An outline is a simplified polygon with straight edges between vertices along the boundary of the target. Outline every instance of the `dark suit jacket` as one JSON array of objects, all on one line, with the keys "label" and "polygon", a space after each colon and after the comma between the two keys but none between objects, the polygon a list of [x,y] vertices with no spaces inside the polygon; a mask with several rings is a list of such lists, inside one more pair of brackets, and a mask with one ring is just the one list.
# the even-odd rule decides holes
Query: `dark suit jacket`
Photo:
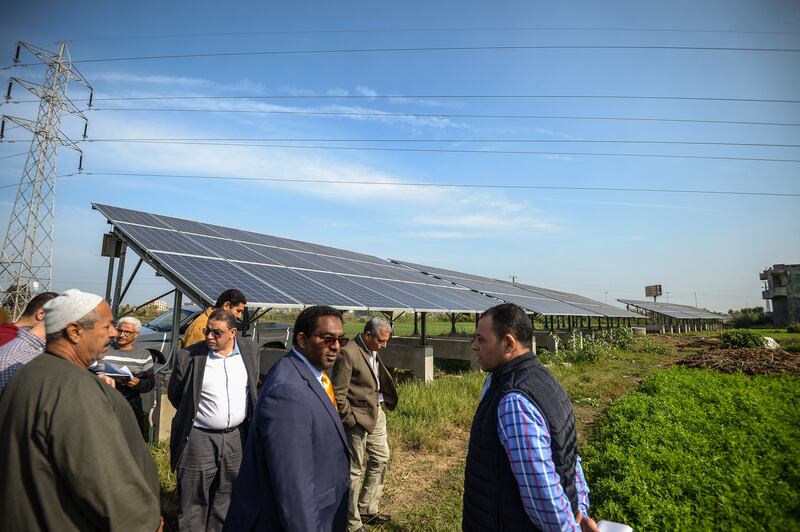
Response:
[{"label": "dark suit jacket", "polygon": [[349,486],[349,456],[343,427],[329,397],[306,364],[291,351],[272,367],[262,387],[224,527],[224,531],[344,531],[346,527]]},{"label": "dark suit jacket", "polygon": [[[171,468],[175,470],[192,428],[200,398],[206,362],[208,357],[208,347],[204,341],[178,351],[174,367],[169,380],[167,393],[170,401],[176,409],[176,413],[172,421],[170,439],[170,448]],[[257,390],[259,375],[259,346],[247,338],[236,337],[236,341],[248,374],[248,413],[242,431],[246,434],[247,426],[257,399]]]},{"label": "dark suit jacket", "polygon": [[[332,370],[332,379],[336,400],[342,420],[346,428],[350,429],[357,424],[369,433],[373,431],[377,420],[378,410],[378,385],[369,362],[370,354],[360,334],[343,348]],[[383,395],[386,408],[391,411],[395,409],[398,399],[395,383],[378,355],[380,391]]]}]

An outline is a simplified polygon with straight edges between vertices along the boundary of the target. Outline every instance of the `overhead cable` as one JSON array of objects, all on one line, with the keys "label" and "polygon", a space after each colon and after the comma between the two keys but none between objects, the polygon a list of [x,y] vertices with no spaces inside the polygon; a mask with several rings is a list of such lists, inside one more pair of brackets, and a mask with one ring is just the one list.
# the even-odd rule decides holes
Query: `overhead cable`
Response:
[{"label": "overhead cable", "polygon": [[[795,53],[800,52],[799,48],[779,48],[729,47],[662,45],[606,45],[591,44],[587,45],[499,45],[477,46],[405,47],[322,49],[239,51],[150,55],[85,59],[71,61],[77,64],[157,60],[177,59],[263,56],[318,55],[354,54],[365,53],[400,53],[445,52],[500,51],[551,50],[621,50],[681,51],[778,53]],[[21,63],[15,66],[34,66],[35,63]]]},{"label": "overhead cable", "polygon": [[[304,179],[209,175],[142,173],[134,173],[91,171],[82,173],[86,176],[171,178],[182,179],[248,181],[259,182],[329,184],[335,184],[373,186],[384,186],[485,189],[530,190],[594,191],[611,192],[634,192],[680,194],[713,195],[753,196],[780,197],[800,197],[800,193],[698,189],[668,189],[646,188],[608,187],[597,187],[533,185],[456,183],[426,182],[409,182],[338,180]],[[61,177],[77,175],[73,173]]]},{"label": "overhead cable", "polygon": [[709,141],[614,139],[578,139],[494,138],[373,138],[320,138],[274,137],[259,138],[249,137],[239,138],[231,137],[203,138],[199,137],[189,138],[166,137],[168,138],[90,138],[77,142],[92,143],[98,143],[102,142],[115,143],[131,142],[136,143],[190,143],[197,142],[220,143],[219,145],[232,145],[238,142],[338,142],[384,143],[547,143],[570,144],[640,144],[720,146],[741,147],[757,147],[800,148],[800,144],[759,143]]},{"label": "overhead cable", "polygon": [[306,146],[282,144],[246,143],[225,143],[194,141],[170,141],[145,140],[141,141],[115,141],[122,143],[156,144],[167,145],[194,145],[211,146],[254,147],[280,149],[327,150],[354,151],[399,152],[432,153],[458,153],[492,155],[534,155],[557,156],[587,156],[649,158],[725,160],[791,163],[800,163],[800,159],[753,157],[714,156],[681,154],[653,154],[582,152],[568,151],[507,150],[476,150],[454,149],[402,148],[375,147],[332,146],[322,145]]},{"label": "overhead cable", "polygon": [[388,33],[433,33],[456,32],[495,32],[540,31],[576,31],[599,32],[637,32],[660,33],[746,34],[765,35],[800,35],[796,32],[698,29],[678,28],[622,27],[591,27],[569,26],[528,26],[524,27],[502,26],[500,27],[448,27],[422,28],[328,29],[250,31],[242,32],[186,33],[140,35],[117,36],[111,37],[91,37],[69,40],[72,42],[122,40],[165,38],[222,37],[270,35],[329,34]]},{"label": "overhead cable", "polygon": [[471,114],[455,114],[449,113],[443,114],[421,113],[367,112],[308,111],[292,111],[249,109],[158,108],[100,108],[94,107],[92,111],[164,112],[219,113],[228,113],[290,115],[379,117],[442,118],[533,119],[576,120],[611,121],[625,121],[723,124],[742,125],[777,126],[800,126],[800,123],[721,120],[683,119],[677,119],[650,117],[598,116],[554,115],[529,115],[517,114],[513,115]]}]

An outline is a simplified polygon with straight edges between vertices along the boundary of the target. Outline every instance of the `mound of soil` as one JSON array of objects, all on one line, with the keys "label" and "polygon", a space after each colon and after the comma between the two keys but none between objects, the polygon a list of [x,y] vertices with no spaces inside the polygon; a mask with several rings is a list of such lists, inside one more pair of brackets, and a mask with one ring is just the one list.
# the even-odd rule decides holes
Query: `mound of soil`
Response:
[{"label": "mound of soil", "polygon": [[764,349],[743,348],[739,349],[713,349],[693,354],[676,363],[689,368],[710,369],[725,373],[734,373],[741,372],[748,375],[760,375],[780,373],[787,373],[800,376],[800,355],[777,349]]},{"label": "mound of soil", "polygon": [[676,343],[676,347],[687,348],[714,348],[719,346],[720,342],[719,338],[715,337],[697,337],[687,339],[677,344]]}]

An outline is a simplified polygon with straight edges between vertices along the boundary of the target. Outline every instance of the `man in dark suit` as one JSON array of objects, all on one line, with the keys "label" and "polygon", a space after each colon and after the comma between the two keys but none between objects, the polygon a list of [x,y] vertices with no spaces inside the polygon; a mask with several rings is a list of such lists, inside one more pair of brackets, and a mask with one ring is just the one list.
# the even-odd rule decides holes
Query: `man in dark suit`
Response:
[{"label": "man in dark suit", "polygon": [[351,467],[350,472],[351,488],[348,515],[348,528],[350,532],[362,532],[365,524],[382,525],[392,520],[389,516],[378,511],[389,458],[389,452],[384,407],[390,411],[396,407],[398,399],[397,391],[393,379],[381,360],[378,352],[386,347],[391,334],[391,325],[384,319],[373,317],[366,324],[362,333],[344,347],[332,370],[332,379],[339,411],[347,433]]},{"label": "man in dark suit", "polygon": [[339,347],[346,344],[340,310],[325,306],[312,306],[299,313],[294,328],[293,349],[272,367],[262,387],[229,512],[225,524],[225,531],[269,530],[274,531],[344,531],[346,526],[349,479],[349,460],[345,434],[334,401],[333,386],[324,371],[332,368],[339,354]]},{"label": "man in dark suit", "polygon": [[250,340],[236,337],[236,319],[232,311],[217,309],[211,313],[204,330],[205,340],[178,352],[168,386],[168,398],[176,409],[172,424],[170,440],[171,466],[176,471],[180,505],[178,521],[180,530],[203,531],[221,531],[230,501],[231,493],[241,462],[243,444],[257,397],[257,385],[259,374],[259,347]]}]

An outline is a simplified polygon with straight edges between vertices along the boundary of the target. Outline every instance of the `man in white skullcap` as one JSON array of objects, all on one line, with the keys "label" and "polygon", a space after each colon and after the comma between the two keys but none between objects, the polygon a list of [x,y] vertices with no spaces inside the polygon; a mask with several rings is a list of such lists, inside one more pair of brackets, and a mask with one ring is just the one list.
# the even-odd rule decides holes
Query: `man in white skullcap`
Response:
[{"label": "man in white skullcap", "polygon": [[155,531],[161,527],[158,478],[154,463],[140,435],[133,412],[120,394],[85,369],[104,355],[116,334],[110,307],[100,296],[71,289],[45,304],[46,347],[44,353],[30,362],[13,376],[0,397],[0,454],[3,458],[3,473],[0,477],[0,514],[7,530],[58,530],[63,531],[108,530]]}]

